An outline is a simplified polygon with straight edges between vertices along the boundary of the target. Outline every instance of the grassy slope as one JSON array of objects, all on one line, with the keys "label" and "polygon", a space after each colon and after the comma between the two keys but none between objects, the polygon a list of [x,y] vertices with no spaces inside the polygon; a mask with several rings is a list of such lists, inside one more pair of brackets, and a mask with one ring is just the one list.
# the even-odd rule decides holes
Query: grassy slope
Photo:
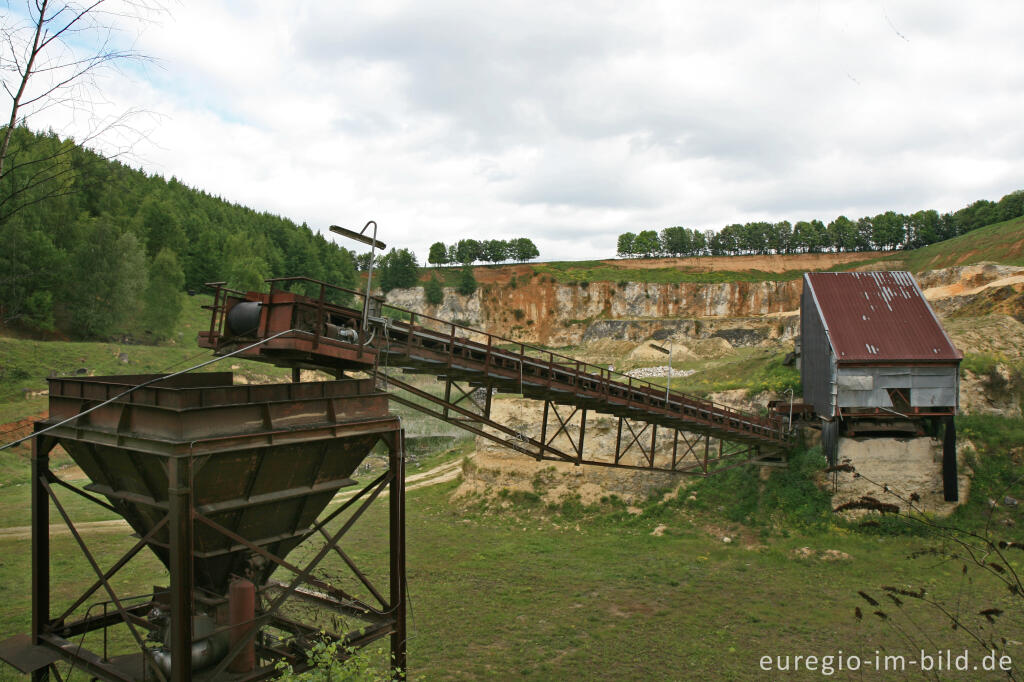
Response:
[{"label": "grassy slope", "polygon": [[709,272],[681,267],[650,268],[646,269],[624,267],[599,261],[581,261],[577,262],[555,262],[538,264],[535,268],[536,272],[553,278],[560,283],[577,283],[595,281],[619,281],[661,283],[700,283],[786,281],[801,277],[804,271],[792,270],[781,273],[767,272],[756,270],[742,270]]},{"label": "grassy slope", "polygon": [[[17,417],[24,390],[46,390],[46,376],[70,376],[83,369],[92,375],[163,373],[177,371],[211,358],[211,351],[197,347],[197,333],[208,326],[209,312],[200,308],[213,302],[210,296],[199,295],[189,298],[176,332],[169,341],[158,345],[142,345],[130,343],[102,342],[43,341],[5,337],[0,337],[0,422]],[[285,376],[288,372],[267,364],[230,360],[203,369],[207,371],[226,371],[230,365],[238,365],[241,374]]]},{"label": "grassy slope", "polygon": [[[43,391],[47,389],[46,377],[72,375],[83,369],[92,375],[167,373],[180,370],[211,358],[210,350],[199,348],[196,341],[198,331],[208,326],[209,313],[200,307],[212,303],[212,297],[202,295],[189,298],[178,327],[171,340],[158,346],[108,342],[41,341],[0,336],[0,425],[45,413],[47,406],[47,397],[26,398],[23,391]],[[23,459],[28,456],[28,444],[0,452],[0,486],[26,480],[28,473]],[[267,364],[235,360],[227,360],[207,367],[202,371],[226,371],[233,366],[238,366],[236,372],[252,378],[265,376],[286,377],[287,371]]]},{"label": "grassy slope", "polygon": [[902,260],[909,271],[917,272],[959,265],[966,265],[986,261],[1010,265],[1024,266],[1024,217],[983,227],[962,236],[915,250],[890,256],[891,259]]}]

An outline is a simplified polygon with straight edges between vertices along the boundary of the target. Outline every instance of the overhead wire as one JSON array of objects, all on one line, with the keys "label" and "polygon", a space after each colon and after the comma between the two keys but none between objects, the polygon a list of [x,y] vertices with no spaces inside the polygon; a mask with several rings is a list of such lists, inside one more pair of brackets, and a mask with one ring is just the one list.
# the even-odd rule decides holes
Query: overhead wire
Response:
[{"label": "overhead wire", "polygon": [[108,399],[59,422],[32,433],[24,437],[0,446],[0,451],[10,448],[62,426],[126,396],[144,387],[188,373],[250,350],[286,334],[298,331],[293,329],[288,329],[246,346],[172,374],[160,375],[132,387]]}]

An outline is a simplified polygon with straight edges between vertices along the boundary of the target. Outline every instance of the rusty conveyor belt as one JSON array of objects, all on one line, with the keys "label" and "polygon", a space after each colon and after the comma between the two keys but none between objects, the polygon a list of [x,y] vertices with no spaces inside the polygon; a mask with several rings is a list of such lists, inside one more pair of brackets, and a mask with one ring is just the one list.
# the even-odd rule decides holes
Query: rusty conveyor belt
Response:
[{"label": "rusty conveyor belt", "polygon": [[[289,278],[271,283],[307,282],[322,287],[317,298],[273,290],[268,294],[232,292],[218,284],[210,330],[200,335],[200,344],[223,352],[255,338],[263,338],[290,328],[294,331],[255,350],[251,358],[286,366],[322,369],[337,372],[361,368],[376,373],[395,388],[416,394],[417,400],[392,395],[394,399],[426,413],[497,440],[484,426],[503,433],[507,444],[541,458],[561,459],[582,463],[608,464],[583,457],[583,426],[571,453],[548,443],[543,432],[540,439],[526,437],[490,419],[490,396],[495,390],[545,402],[545,428],[549,406],[568,406],[574,411],[602,413],[618,416],[621,441],[624,425],[634,444],[641,440],[629,423],[655,427],[649,452],[639,443],[646,459],[640,467],[680,472],[673,444],[672,463],[655,464],[654,453],[658,427],[686,434],[688,451],[695,458],[693,437],[703,438],[703,472],[708,473],[710,439],[737,445],[749,459],[789,450],[793,442],[786,421],[775,416],[764,417],[679,392],[550,351],[429,316],[398,308],[372,298],[368,325],[351,344],[326,330],[357,326],[363,312],[353,307],[328,302],[332,290],[358,296],[361,294],[304,278]],[[259,301],[262,307],[260,327],[245,337],[232,338],[224,323],[227,310],[237,303]],[[397,372],[430,375],[446,382],[444,399],[420,390],[396,377]],[[456,381],[485,392],[484,404],[467,409],[468,390],[457,388],[461,396],[451,396]],[[611,466],[626,466],[617,450]],[[718,459],[725,459],[725,450],[718,444]],[[567,428],[563,418],[558,416],[562,432]]]}]

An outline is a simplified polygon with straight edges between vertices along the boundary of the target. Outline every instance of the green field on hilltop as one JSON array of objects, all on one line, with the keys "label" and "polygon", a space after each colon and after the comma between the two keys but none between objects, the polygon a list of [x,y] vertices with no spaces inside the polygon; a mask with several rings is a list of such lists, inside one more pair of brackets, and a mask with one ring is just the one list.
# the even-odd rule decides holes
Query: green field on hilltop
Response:
[{"label": "green field on hilltop", "polygon": [[607,282],[617,282],[621,281],[651,283],[708,283],[786,281],[800,278],[804,271],[794,270],[778,273],[755,270],[717,271],[711,272],[695,268],[681,267],[646,268],[635,268],[606,263],[602,261],[564,261],[538,264],[533,269],[541,275],[546,275],[563,284],[577,284],[602,281]]},{"label": "green field on hilltop", "polygon": [[[830,266],[828,270],[844,271],[874,265],[883,269],[894,267],[918,272],[957,265],[968,265],[980,262],[991,262],[1009,265],[1024,266],[1024,217],[978,228],[958,237],[917,249],[893,252],[881,257],[866,257],[862,260]],[[672,267],[638,268],[625,261],[620,265],[613,262],[593,260],[589,261],[557,261],[532,264],[533,275],[524,282],[521,277],[518,285],[546,277],[561,284],[581,284],[593,282],[700,283],[790,281],[801,277],[805,270],[790,270],[780,273],[748,269],[724,270],[710,272],[686,266]],[[457,268],[438,268],[442,281],[448,286],[456,286]],[[731,256],[715,256],[721,260],[728,260]],[[748,256],[735,256],[739,260]]]}]

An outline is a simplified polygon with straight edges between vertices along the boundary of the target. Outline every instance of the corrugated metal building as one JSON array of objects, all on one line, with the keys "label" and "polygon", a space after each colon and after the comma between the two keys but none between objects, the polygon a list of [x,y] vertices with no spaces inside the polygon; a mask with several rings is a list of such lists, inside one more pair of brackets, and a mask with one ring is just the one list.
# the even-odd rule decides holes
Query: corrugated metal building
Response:
[{"label": "corrugated metal building", "polygon": [[[805,273],[801,304],[802,383],[805,403],[812,405],[823,422],[823,441],[827,452],[834,461],[834,442],[840,433],[868,425],[891,424],[926,424],[936,431],[940,424],[946,424],[946,440],[954,439],[952,420],[958,406],[960,354],[944,331],[913,277],[907,272]],[[955,452],[953,466],[955,479]]]}]

